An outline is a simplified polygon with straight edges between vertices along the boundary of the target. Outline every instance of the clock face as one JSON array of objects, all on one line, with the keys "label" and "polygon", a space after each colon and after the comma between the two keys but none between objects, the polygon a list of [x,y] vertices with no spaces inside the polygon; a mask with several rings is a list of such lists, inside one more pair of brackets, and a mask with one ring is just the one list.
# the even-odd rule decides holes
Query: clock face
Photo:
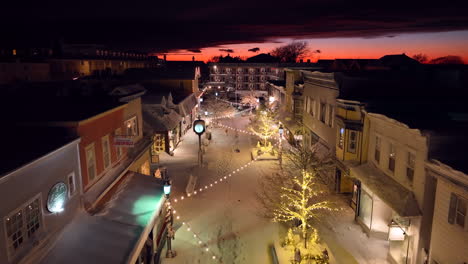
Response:
[{"label": "clock face", "polygon": [[62,182],[60,182],[56,184],[50,189],[47,201],[47,208],[50,212],[57,213],[63,211],[66,201],[67,201],[68,189],[66,184]]},{"label": "clock face", "polygon": [[204,131],[204,126],[201,124],[196,124],[194,128],[195,132],[198,133],[203,133]]}]

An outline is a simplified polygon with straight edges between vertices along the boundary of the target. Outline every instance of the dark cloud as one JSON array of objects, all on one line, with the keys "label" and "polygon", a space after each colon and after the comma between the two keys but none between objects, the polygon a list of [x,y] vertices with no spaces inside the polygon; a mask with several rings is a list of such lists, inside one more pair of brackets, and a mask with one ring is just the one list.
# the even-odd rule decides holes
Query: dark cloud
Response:
[{"label": "dark cloud", "polygon": [[224,52],[229,53],[234,53],[234,50],[232,49],[220,49],[218,50]]},{"label": "dark cloud", "polygon": [[248,49],[249,52],[257,52],[261,49],[257,47],[256,47],[254,48]]},{"label": "dark cloud", "polygon": [[468,29],[468,1],[447,1],[442,4],[435,1],[408,1],[396,0],[392,1],[290,0],[287,5],[264,0],[253,1],[239,0],[234,4],[223,1],[164,1],[142,0],[135,4],[120,5],[113,1],[107,0],[98,1],[82,0],[70,6],[67,1],[49,0],[45,3],[36,1],[25,6],[21,1],[10,1],[2,6],[2,16],[0,16],[0,33],[3,42],[16,40],[27,44],[41,40],[45,43],[51,39],[62,37],[68,42],[83,43],[94,43],[159,52],[183,49],[188,50],[197,50],[205,47],[244,43],[273,41],[277,38],[293,38],[297,39],[310,38],[352,37],[376,38],[415,32],[436,32]]},{"label": "dark cloud", "polygon": [[193,53],[199,53],[203,52],[199,49],[189,49],[187,50]]}]

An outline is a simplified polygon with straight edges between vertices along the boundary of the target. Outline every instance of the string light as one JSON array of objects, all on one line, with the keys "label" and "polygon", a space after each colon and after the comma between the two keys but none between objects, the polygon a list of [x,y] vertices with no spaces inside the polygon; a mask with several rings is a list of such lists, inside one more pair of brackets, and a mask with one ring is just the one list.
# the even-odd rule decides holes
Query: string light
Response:
[{"label": "string light", "polygon": [[[182,225],[185,226],[187,231],[191,232],[194,239],[196,239],[198,245],[201,246],[204,251],[209,252],[210,252],[210,249],[207,243],[203,242],[200,237],[200,235],[194,232],[192,227],[189,223],[184,221],[183,223],[182,221]],[[222,264],[221,258],[218,258],[212,250],[211,252],[213,261],[214,260],[218,260],[220,264],[221,262]],[[180,219],[180,216],[175,209],[171,211],[177,219]],[[173,208],[169,201],[168,203],[168,208]]]}]

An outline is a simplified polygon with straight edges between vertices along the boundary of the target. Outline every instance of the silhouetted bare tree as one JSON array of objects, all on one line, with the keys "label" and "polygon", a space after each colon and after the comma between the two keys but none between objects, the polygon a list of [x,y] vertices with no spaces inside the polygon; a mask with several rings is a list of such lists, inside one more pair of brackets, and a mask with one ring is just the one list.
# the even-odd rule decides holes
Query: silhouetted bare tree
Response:
[{"label": "silhouetted bare tree", "polygon": [[448,56],[441,57],[433,59],[428,63],[432,64],[464,64],[464,63],[461,57],[459,56],[448,55]]},{"label": "silhouetted bare tree", "polygon": [[411,57],[421,63],[426,63],[428,62],[428,58],[426,54],[420,53],[419,54],[415,54],[415,55]]},{"label": "silhouetted bare tree", "polygon": [[309,52],[308,43],[305,41],[297,41],[278,47],[271,51],[272,56],[278,57],[279,58],[281,62],[296,62],[297,60],[302,58],[306,56]]}]

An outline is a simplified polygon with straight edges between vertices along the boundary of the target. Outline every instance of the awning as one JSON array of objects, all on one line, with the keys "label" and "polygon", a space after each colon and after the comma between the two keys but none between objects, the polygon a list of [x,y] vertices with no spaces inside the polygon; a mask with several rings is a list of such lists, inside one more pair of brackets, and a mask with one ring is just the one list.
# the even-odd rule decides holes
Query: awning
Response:
[{"label": "awning", "polygon": [[134,263],[133,257],[137,256],[144,244],[157,218],[165,200],[161,181],[155,178],[133,172],[127,172],[124,178],[111,191],[110,197],[105,197],[106,202],[101,207],[95,215],[91,215],[86,212],[80,212],[65,229],[48,254],[40,263],[47,264],[60,264],[65,263],[70,264],[95,263],[108,264],[123,263]]},{"label": "awning", "polygon": [[399,215],[403,217],[419,216],[421,213],[413,192],[404,187],[395,180],[383,173],[372,164],[366,163],[362,165],[350,168],[351,172],[351,176],[355,177],[358,179],[367,187],[381,199]]}]

